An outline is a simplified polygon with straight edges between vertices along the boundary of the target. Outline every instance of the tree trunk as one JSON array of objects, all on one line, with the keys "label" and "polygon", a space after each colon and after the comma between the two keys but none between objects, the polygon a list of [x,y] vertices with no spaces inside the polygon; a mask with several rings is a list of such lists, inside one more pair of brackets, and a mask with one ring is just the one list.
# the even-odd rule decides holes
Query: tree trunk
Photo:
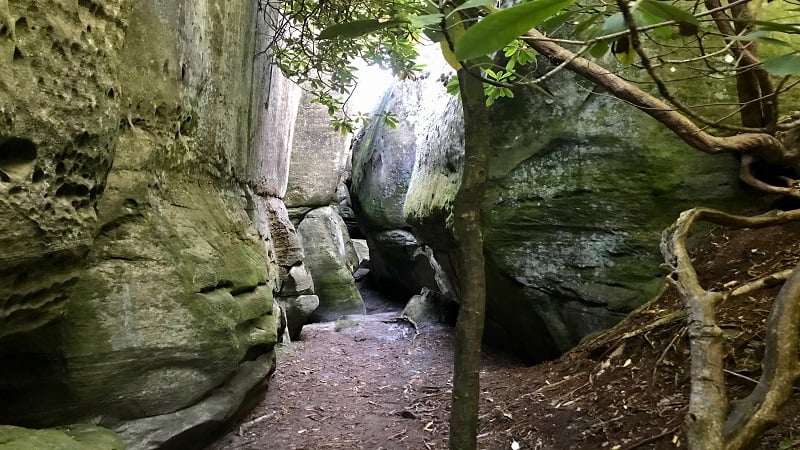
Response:
[{"label": "tree trunk", "polygon": [[477,450],[478,415],[480,394],[479,375],[481,363],[481,343],[484,326],[486,285],[481,224],[481,205],[483,201],[486,181],[489,145],[488,130],[488,113],[485,103],[482,82],[461,69],[458,74],[464,114],[465,132],[465,157],[461,184],[453,202],[453,232],[457,245],[460,310],[456,326],[456,332],[453,390],[450,423],[450,450]]}]

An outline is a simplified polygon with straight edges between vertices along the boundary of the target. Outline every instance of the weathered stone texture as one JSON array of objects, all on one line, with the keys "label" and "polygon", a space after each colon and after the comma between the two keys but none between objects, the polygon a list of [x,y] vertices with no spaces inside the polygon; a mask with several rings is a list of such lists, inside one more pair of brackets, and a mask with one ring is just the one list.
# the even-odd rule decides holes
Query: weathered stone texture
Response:
[{"label": "weathered stone texture", "polygon": [[59,430],[33,430],[11,426],[0,425],[0,450],[34,450],[47,449],[70,450],[124,450],[125,446],[121,439],[110,431],[97,427],[82,425],[72,425]]},{"label": "weathered stone texture", "polygon": [[[250,145],[266,143],[271,129],[292,121],[290,85],[253,58],[259,46],[254,31],[260,18],[256,3],[217,0],[73,1],[0,1],[0,151],[0,324],[0,380],[0,422],[33,426],[49,426],[82,421],[114,427],[133,448],[150,448],[202,437],[235,413],[250,390],[259,388],[273,368],[279,318],[271,291],[276,288],[262,237],[249,216],[255,205],[248,184],[258,191],[280,192],[287,180],[268,174],[280,164]],[[288,162],[288,143],[276,143],[269,151]],[[253,98],[275,100],[271,116]]]},{"label": "weathered stone texture", "polygon": [[0,218],[0,336],[36,328],[61,315],[71,286],[77,278],[80,258],[85,255],[91,242],[95,221],[95,203],[105,188],[105,178],[111,165],[119,116],[119,63],[126,22],[122,17],[120,1],[96,1],[90,9],[73,1],[0,1]]},{"label": "weathered stone texture", "polygon": [[292,147],[288,187],[286,192],[285,201],[288,207],[311,206],[327,206],[336,199],[337,187],[343,182],[350,157],[349,140],[333,130],[330,124],[330,118],[325,107],[319,104],[311,103],[311,97],[306,92],[301,99]]},{"label": "weathered stone texture", "polygon": [[[436,242],[440,250],[452,247],[447,231],[437,227],[442,223],[459,181],[457,173],[461,165],[458,147],[463,135],[457,115],[447,115],[444,111],[458,110],[460,106],[457,100],[443,90],[440,74],[443,64],[431,61],[434,65],[415,83],[398,83],[384,98],[380,108],[396,114],[399,120],[395,130],[380,123],[371,123],[355,141],[352,169],[351,202],[360,228],[365,234],[370,250],[370,276],[379,282],[400,287],[415,295],[425,287],[449,295],[453,294],[448,274],[442,270],[438,258],[449,258],[448,252],[433,253],[425,242],[420,241],[420,233],[429,233],[438,230],[443,231],[437,236],[425,236],[425,241]],[[435,150],[452,159],[439,164],[433,161]],[[434,222],[435,227],[411,229],[415,222]],[[421,204],[427,209],[418,212]],[[439,210],[433,213],[434,203]],[[420,149],[432,149],[424,153]]]},{"label": "weathered stone texture", "polygon": [[297,339],[300,335],[303,325],[308,322],[312,315],[318,308],[320,304],[320,300],[318,296],[314,295],[301,295],[290,297],[288,296],[279,298],[279,302],[286,316],[287,326],[289,335],[292,340]]}]

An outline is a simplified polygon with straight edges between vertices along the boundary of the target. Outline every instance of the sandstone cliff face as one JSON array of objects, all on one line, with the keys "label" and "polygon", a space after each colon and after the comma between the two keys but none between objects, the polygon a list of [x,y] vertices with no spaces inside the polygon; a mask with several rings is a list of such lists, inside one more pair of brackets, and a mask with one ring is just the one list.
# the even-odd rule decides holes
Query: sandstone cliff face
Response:
[{"label": "sandstone cliff face", "polygon": [[63,313],[70,289],[77,280],[80,261],[91,245],[96,219],[95,203],[106,187],[105,178],[111,166],[120,114],[119,87],[119,64],[126,28],[120,13],[121,1],[107,1],[88,7],[77,7],[70,1],[36,2],[4,2],[0,3],[0,151],[0,249],[0,336],[30,330],[49,322]]},{"label": "sandstone cliff face", "polygon": [[[564,72],[547,86],[558,100],[551,100],[535,92],[517,92],[515,99],[502,99],[492,111],[490,182],[483,209],[488,297],[487,338],[514,348],[533,359],[551,358],[576,344],[586,334],[610,326],[654,293],[661,281],[658,245],[661,230],[682,210],[695,205],[734,207],[747,198],[738,187],[736,162],[732,158],[708,156],[691,149],[646,116],[608,97],[593,95],[593,86]],[[386,106],[402,118],[396,132],[376,123],[354,154],[353,196],[375,253],[392,262],[395,271],[418,272],[418,263],[406,255],[420,255],[425,247],[434,249],[431,268],[439,264],[451,279],[455,275],[451,240],[447,231],[452,199],[458,186],[463,150],[463,121],[457,101],[446,96],[442,80],[448,77],[444,64],[433,63],[431,74],[416,82],[404,82],[395,88],[393,101]],[[394,276],[412,290],[419,285],[443,293],[442,283],[417,274],[410,280]],[[397,154],[395,142],[410,142],[416,151]],[[698,97],[712,92],[697,92]]]},{"label": "sandstone cliff face", "polygon": [[303,247],[282,200],[286,193],[299,90],[256,54],[269,39],[256,2],[129,0],[0,1],[0,257],[0,395],[4,399],[0,422],[37,428],[84,421],[116,430],[133,449],[185,444],[199,438],[236,412],[272,371],[281,315],[273,294],[292,296],[313,294],[313,285],[305,286]]}]

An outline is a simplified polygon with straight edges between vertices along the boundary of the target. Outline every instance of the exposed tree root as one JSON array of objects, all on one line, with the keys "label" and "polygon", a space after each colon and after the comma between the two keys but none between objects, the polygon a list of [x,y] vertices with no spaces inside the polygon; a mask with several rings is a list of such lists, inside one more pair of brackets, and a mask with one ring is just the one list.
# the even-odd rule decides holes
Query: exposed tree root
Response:
[{"label": "exposed tree root", "polygon": [[[684,212],[674,224],[664,232],[661,244],[662,253],[673,270],[668,280],[677,288],[684,301],[687,314],[691,361],[691,385],[689,407],[687,418],[687,437],[691,449],[745,449],[754,439],[775,422],[779,410],[791,394],[793,385],[800,376],[800,364],[797,357],[800,326],[800,271],[796,267],[778,294],[766,323],[765,353],[762,362],[762,374],[756,387],[748,397],[733,403],[729,414],[724,375],[722,331],[716,323],[715,308],[729,293],[708,291],[701,286],[686,246],[686,240],[695,222],[704,221],[725,226],[758,228],[787,223],[800,220],[800,211],[774,212],[752,217],[737,216],[710,209],[696,208]],[[775,282],[785,274],[781,273],[765,277],[737,288],[733,293],[741,293]]]},{"label": "exposed tree root", "polygon": [[783,178],[789,187],[775,186],[765,182],[757,178],[753,173],[752,167],[756,160],[754,156],[749,154],[742,155],[739,178],[745,183],[763,192],[800,198],[800,189],[798,189],[794,180]]}]

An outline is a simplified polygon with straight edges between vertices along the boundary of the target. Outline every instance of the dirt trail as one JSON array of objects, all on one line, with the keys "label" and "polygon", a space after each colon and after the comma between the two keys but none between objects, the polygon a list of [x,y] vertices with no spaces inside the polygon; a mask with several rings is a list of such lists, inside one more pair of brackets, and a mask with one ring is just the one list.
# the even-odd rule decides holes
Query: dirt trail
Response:
[{"label": "dirt trail", "polygon": [[280,346],[278,367],[265,398],[243,422],[213,449],[407,449],[444,448],[447,411],[438,407],[450,396],[452,355],[451,331],[444,327],[425,327],[418,333],[404,322],[395,320],[397,312],[389,312],[375,315],[355,316],[333,323],[308,325],[303,328],[302,341]]}]

